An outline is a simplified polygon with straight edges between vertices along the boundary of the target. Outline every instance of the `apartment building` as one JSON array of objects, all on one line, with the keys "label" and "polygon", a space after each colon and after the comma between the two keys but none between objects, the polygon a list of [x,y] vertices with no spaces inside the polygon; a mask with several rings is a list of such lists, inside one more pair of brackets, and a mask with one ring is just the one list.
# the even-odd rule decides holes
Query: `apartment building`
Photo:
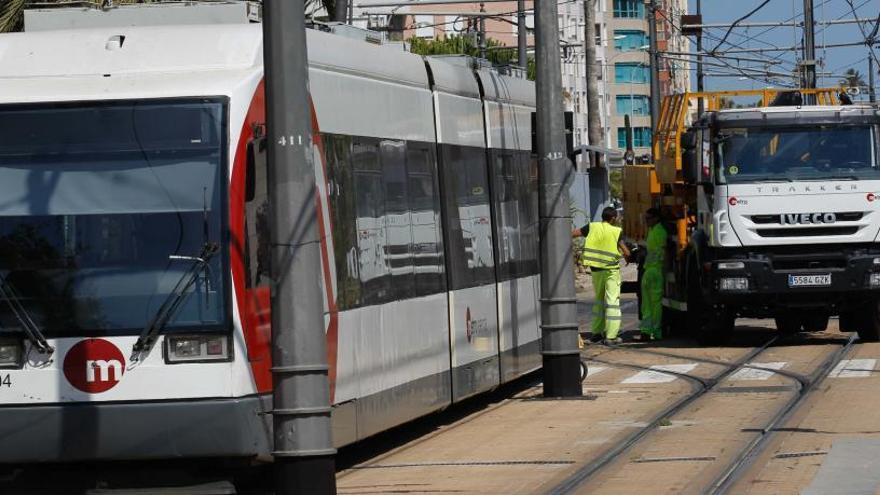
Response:
[{"label": "apartment building", "polygon": [[[625,115],[629,115],[633,133],[633,143],[637,157],[649,154],[652,139],[651,120],[651,65],[648,16],[650,12],[649,3],[644,0],[604,0],[607,11],[603,32],[613,43],[607,51],[603,69],[604,73],[606,105],[609,110],[609,133],[613,137],[609,142],[611,147],[625,148],[625,138],[624,126]],[[680,15],[687,12],[687,0],[656,0],[657,38],[658,50],[662,53],[668,51],[686,52],[689,48],[688,41],[677,28],[680,24]],[[667,95],[687,90],[689,83],[689,67],[685,61],[661,56],[658,75],[661,95]]]}]

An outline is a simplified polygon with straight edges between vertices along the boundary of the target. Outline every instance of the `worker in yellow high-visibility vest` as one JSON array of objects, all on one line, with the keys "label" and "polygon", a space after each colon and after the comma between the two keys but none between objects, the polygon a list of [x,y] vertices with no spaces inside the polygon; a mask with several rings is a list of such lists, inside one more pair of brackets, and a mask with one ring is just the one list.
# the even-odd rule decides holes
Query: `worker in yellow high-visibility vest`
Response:
[{"label": "worker in yellow high-visibility vest", "polygon": [[571,232],[573,238],[585,237],[581,261],[582,265],[590,268],[595,298],[592,310],[591,341],[596,342],[604,339],[606,344],[618,344],[622,340],[618,337],[622,319],[620,304],[620,293],[621,285],[620,264],[621,258],[629,258],[630,252],[621,239],[622,229],[614,224],[619,216],[614,208],[607,207],[602,210],[602,222],[593,222]]},{"label": "worker in yellow high-visibility vest", "polygon": [[645,220],[648,230],[646,242],[647,246],[647,252],[645,260],[642,266],[644,270],[641,282],[641,313],[640,332],[643,338],[650,340],[659,340],[662,336],[661,329],[662,301],[664,278],[663,272],[666,246],[668,234],[661,222],[660,210],[651,207],[645,214]]}]

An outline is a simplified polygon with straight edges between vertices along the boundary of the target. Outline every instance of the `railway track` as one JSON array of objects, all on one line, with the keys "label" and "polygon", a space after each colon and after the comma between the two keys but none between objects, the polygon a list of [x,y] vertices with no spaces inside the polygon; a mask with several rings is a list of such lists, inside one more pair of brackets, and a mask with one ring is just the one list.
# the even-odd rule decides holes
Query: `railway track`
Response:
[{"label": "railway track", "polygon": [[[749,364],[780,342],[779,337],[774,337],[753,348],[740,358],[732,362],[697,357],[662,351],[619,346],[609,346],[589,361],[619,367],[649,371],[650,367],[611,360],[615,353],[627,352],[651,355],[721,366],[722,370],[709,378],[687,373],[668,371],[663,372],[689,381],[692,385],[692,391],[652,417],[645,426],[638,429],[550,489],[548,493],[557,494],[573,493],[584,489],[588,484],[600,478],[605,470],[624,459],[624,455],[639,447],[649,443],[649,436],[669,421],[702,398],[708,398],[726,379],[739,370],[748,369],[765,369]],[[794,393],[756,434],[725,466],[716,469],[718,473],[700,492],[725,494],[749,467],[768,444],[776,429],[793,414],[816,387],[849,352],[858,338],[853,335],[831,352],[808,375],[779,369],[771,371],[796,385]],[[716,461],[716,459],[703,458],[698,461]]]}]

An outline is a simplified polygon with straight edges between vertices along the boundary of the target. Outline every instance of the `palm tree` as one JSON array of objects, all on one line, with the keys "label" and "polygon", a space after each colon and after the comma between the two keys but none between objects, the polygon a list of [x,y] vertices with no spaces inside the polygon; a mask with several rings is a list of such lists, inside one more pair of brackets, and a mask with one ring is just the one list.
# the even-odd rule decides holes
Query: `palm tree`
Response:
[{"label": "palm tree", "polygon": [[864,81],[863,77],[859,71],[855,69],[851,68],[844,73],[844,77],[840,81],[841,86],[850,87],[862,87],[866,86],[866,82]]}]

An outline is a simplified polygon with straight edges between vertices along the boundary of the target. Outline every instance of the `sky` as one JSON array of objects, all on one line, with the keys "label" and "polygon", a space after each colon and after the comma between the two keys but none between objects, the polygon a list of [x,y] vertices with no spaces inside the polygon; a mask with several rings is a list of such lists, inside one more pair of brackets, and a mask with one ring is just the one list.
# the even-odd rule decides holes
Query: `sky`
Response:
[{"label": "sky", "polygon": [[[817,24],[815,28],[816,54],[820,64],[817,72],[831,72],[836,76],[820,76],[817,85],[821,87],[836,86],[840,78],[835,75],[843,74],[849,67],[858,70],[867,82],[868,64],[868,48],[864,46],[823,49],[823,44],[830,44],[862,41],[864,37],[856,24],[835,25],[825,26]],[[727,49],[740,49],[729,44],[733,43],[743,48],[759,48],[801,46],[803,31],[800,27],[751,28],[734,28],[727,41],[717,52]],[[703,23],[731,23],[761,4],[764,0],[702,0]],[[743,22],[760,22],[802,20],[803,0],[771,0],[763,8]],[[814,21],[853,18],[852,10],[846,0],[814,0]],[[705,90],[744,89],[759,89],[771,85],[763,80],[744,79],[740,77],[705,77]],[[776,52],[760,54],[729,54],[733,56],[767,59],[776,59],[770,69],[775,72],[790,73],[802,55],[799,50],[795,52]],[[876,21],[880,8],[880,0],[851,0],[859,18],[870,18]],[[714,49],[728,28],[711,28],[704,31],[703,51]],[[730,64],[767,70],[767,66],[761,62],[739,60],[725,60]],[[705,67],[706,72],[733,73],[732,69],[716,67]],[[690,13],[696,13],[696,0],[688,0]],[[861,25],[868,34],[873,27],[873,22]],[[880,76],[875,71],[875,89],[880,83]],[[777,82],[792,82],[791,78],[776,78]],[[874,51],[880,59],[880,46],[875,46]],[[691,72],[692,81],[696,81],[695,72]]]}]

